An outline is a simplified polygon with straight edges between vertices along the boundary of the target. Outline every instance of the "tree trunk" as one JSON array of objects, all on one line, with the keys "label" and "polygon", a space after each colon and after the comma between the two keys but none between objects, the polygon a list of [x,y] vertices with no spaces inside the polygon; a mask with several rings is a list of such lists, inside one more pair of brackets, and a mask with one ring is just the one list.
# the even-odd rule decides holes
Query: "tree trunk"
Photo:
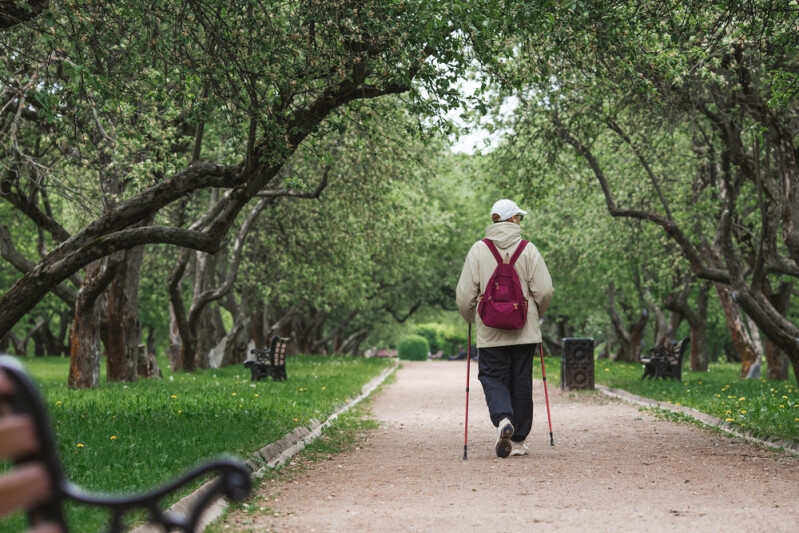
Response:
[{"label": "tree trunk", "polygon": [[692,371],[696,371],[707,372],[709,364],[709,358],[707,352],[706,325],[707,319],[707,311],[709,299],[710,284],[706,283],[701,283],[697,300],[696,313],[691,313],[691,317],[684,315],[689,324],[691,330],[690,357],[690,367]]},{"label": "tree trunk", "polygon": [[168,359],[170,364],[170,368],[173,372],[180,369],[179,361],[180,362],[181,341],[177,319],[176,319],[173,306],[170,304],[169,308],[170,314],[169,341],[167,351]]},{"label": "tree trunk", "polygon": [[100,350],[99,341],[100,333],[98,316],[99,310],[97,303],[105,288],[113,277],[116,265],[109,265],[107,260],[98,260],[86,266],[86,277],[78,294],[75,306],[75,311],[71,334],[70,365],[68,379],[68,388],[73,389],[96,388],[99,384],[100,358]]},{"label": "tree trunk", "polygon": [[608,288],[608,311],[615,331],[618,344],[618,348],[614,360],[630,362],[636,362],[640,360],[642,341],[649,314],[645,308],[642,308],[637,320],[628,329],[616,309],[616,291],[614,282],[610,282]]},{"label": "tree trunk", "polygon": [[143,247],[139,246],[121,253],[122,259],[114,279],[109,288],[107,302],[107,324],[105,329],[104,340],[107,357],[107,377],[109,381],[118,381],[131,382],[136,380],[138,375],[139,346],[141,342],[141,323],[138,317],[138,288],[140,276],[140,269],[144,252]]},{"label": "tree trunk", "polygon": [[715,285],[721,304],[734,347],[740,358],[742,366],[740,376],[742,379],[747,377],[752,370],[752,366],[757,362],[759,358],[752,341],[742,319],[735,302],[732,297],[730,287],[716,283]]},{"label": "tree trunk", "polygon": [[765,352],[767,364],[767,377],[770,379],[784,381],[789,378],[790,362],[788,358],[775,343],[767,339],[765,346]]},{"label": "tree trunk", "polygon": [[248,331],[249,331],[251,318],[246,317],[236,322],[231,330],[223,339],[222,343],[224,343],[223,352],[219,366],[223,367],[235,364],[240,364],[244,362],[248,355],[248,347],[251,341]]},{"label": "tree trunk", "polygon": [[[790,361],[788,357],[780,348],[777,344],[767,337],[765,345],[765,353],[767,365],[767,375],[769,379],[779,380],[784,381],[789,379],[790,375]],[[770,284],[763,282],[763,291],[779,313],[785,316],[788,311],[789,306],[794,284],[785,282],[781,283],[776,291],[772,289]]]},{"label": "tree trunk", "polygon": [[196,343],[189,325],[181,290],[180,284],[191,256],[191,250],[183,248],[176,266],[173,270],[168,281],[168,289],[170,297],[170,310],[173,323],[172,331],[177,330],[180,344],[177,351],[177,358],[173,366],[173,370],[182,370],[188,372],[196,371],[196,362],[194,348]]},{"label": "tree trunk", "polygon": [[762,364],[762,357],[761,355],[764,351],[760,336],[760,333],[755,322],[749,316],[745,316],[746,321],[745,321],[756,357],[751,363],[745,379],[759,379],[761,374]]},{"label": "tree trunk", "polygon": [[[226,297],[233,290],[241,260],[243,248],[249,233],[261,212],[274,200],[271,198],[262,198],[252,208],[240,227],[233,245],[230,249],[230,255],[227,261],[227,269],[223,281],[217,285],[217,266],[221,262],[220,253],[213,256],[200,252],[196,253],[195,268],[195,279],[192,303],[186,318],[186,331],[189,335],[184,335],[184,330],[180,329],[184,353],[193,352],[197,360],[197,366],[206,369],[209,365],[208,357],[211,351],[226,334],[223,322],[217,306],[212,304]],[[216,197],[212,196],[210,210],[212,211],[216,202]],[[193,346],[186,346],[191,342]]]},{"label": "tree trunk", "polygon": [[[214,339],[213,322],[209,305],[200,310],[194,324],[190,319],[189,325],[192,329],[195,342],[196,363],[198,368],[210,368],[209,353],[220,339]],[[194,285],[192,302],[197,302],[205,291],[207,285],[213,285],[216,271],[216,257],[204,252],[195,252]]]}]

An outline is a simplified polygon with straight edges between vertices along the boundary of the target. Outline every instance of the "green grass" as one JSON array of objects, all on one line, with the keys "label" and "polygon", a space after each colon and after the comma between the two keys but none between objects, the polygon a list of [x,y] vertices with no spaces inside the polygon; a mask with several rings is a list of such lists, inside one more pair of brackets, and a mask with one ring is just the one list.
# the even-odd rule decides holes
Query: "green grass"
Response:
[{"label": "green grass", "polygon": [[740,364],[720,363],[711,364],[708,372],[693,372],[683,367],[682,381],[670,380],[641,380],[642,368],[641,364],[613,362],[601,360],[595,362],[595,382],[611,387],[624,390],[637,395],[692,408],[721,419],[743,432],[751,431],[753,435],[761,438],[772,437],[799,442],[799,392],[795,380],[777,381],[764,378],[748,380],[740,380]]},{"label": "green grass", "polygon": [[[174,477],[200,462],[222,454],[245,457],[261,447],[277,440],[298,426],[307,425],[314,419],[322,421],[335,410],[360,394],[361,387],[393,362],[382,359],[362,359],[316,356],[295,356],[287,362],[289,377],[287,382],[261,381],[252,384],[249,372],[240,365],[188,374],[165,371],[163,380],[148,379],[128,384],[103,382],[98,389],[78,391],[67,389],[68,359],[51,358],[22,360],[42,389],[67,478],[88,490],[114,493],[146,490]],[[69,521],[75,531],[97,531],[102,525],[95,509],[69,508]],[[0,522],[0,531],[25,530],[20,516]],[[160,361],[162,370],[168,365]]]},{"label": "green grass", "polygon": [[[262,481],[280,479],[286,482],[292,482],[307,472],[313,465],[354,449],[367,431],[378,429],[379,425],[372,415],[370,409],[370,399],[366,399],[334,420],[321,436],[310,443],[298,454],[293,457],[291,462],[282,468],[265,472]],[[234,503],[226,511],[222,518],[208,526],[205,533],[222,533],[230,531],[230,524],[225,521],[235,514],[237,531],[247,532],[262,531],[254,528],[252,517],[256,515],[268,515],[275,514],[268,501],[276,496],[263,491],[255,491],[246,502],[238,504]],[[391,376],[383,385],[389,384],[395,377]]]}]

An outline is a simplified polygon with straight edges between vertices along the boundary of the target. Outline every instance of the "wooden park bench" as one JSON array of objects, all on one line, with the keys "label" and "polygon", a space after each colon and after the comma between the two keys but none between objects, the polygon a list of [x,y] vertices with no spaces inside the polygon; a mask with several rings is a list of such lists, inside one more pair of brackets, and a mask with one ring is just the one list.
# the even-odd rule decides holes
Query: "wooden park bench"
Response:
[{"label": "wooden park bench", "polygon": [[[56,444],[42,399],[35,385],[16,359],[0,355],[0,462],[12,467],[0,476],[0,519],[14,512],[26,512],[31,533],[67,533],[69,529],[65,519],[64,504],[67,500],[103,509],[110,517],[105,531],[122,533],[127,527],[124,521],[125,513],[136,510],[146,511],[150,523],[162,526],[164,531],[196,532],[203,511],[223,495],[234,501],[244,501],[251,489],[250,469],[243,463],[230,459],[219,459],[198,467],[161,487],[146,494],[118,496],[96,494],[85,491],[67,480],[56,452]],[[162,499],[188,483],[207,474],[217,474],[215,478],[197,492],[198,497],[183,514],[162,509]]]},{"label": "wooden park bench", "polygon": [[651,379],[664,378],[673,378],[677,380],[681,380],[681,372],[683,356],[689,341],[689,337],[685,337],[682,341],[673,344],[669,347],[656,346],[650,349],[649,356],[640,360],[644,365],[644,370],[641,379],[649,377]]},{"label": "wooden park bench", "polygon": [[245,367],[250,369],[251,373],[251,381],[256,381],[270,376],[274,381],[283,381],[287,379],[286,368],[285,364],[287,347],[289,339],[277,336],[273,336],[270,343],[270,347],[265,349],[254,349],[250,352],[256,355],[256,359],[249,359],[243,363]]}]

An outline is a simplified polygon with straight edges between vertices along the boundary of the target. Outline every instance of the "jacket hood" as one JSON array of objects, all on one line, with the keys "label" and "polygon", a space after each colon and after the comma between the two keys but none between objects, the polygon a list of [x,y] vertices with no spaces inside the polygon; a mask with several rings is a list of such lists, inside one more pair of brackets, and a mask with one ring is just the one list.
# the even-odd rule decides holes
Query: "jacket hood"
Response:
[{"label": "jacket hood", "polygon": [[487,227],[485,234],[486,238],[492,240],[497,247],[502,250],[507,249],[518,243],[521,239],[521,225],[510,222],[499,222]]}]

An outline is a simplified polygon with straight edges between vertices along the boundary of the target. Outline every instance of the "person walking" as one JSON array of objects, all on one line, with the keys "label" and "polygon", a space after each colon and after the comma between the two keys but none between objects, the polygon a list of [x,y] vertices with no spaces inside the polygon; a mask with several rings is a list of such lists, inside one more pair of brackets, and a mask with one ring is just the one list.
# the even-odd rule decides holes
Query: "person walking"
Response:
[{"label": "person walking", "polygon": [[[525,440],[531,430],[533,417],[532,384],[532,362],[538,343],[543,341],[538,319],[549,307],[553,292],[552,279],[542,256],[533,243],[526,243],[514,266],[527,301],[527,320],[521,328],[512,330],[493,328],[483,323],[477,310],[481,296],[497,265],[497,260],[486,242],[481,239],[472,245],[466,257],[456,290],[456,303],[460,313],[469,324],[476,322],[478,358],[478,378],[483,387],[491,421],[497,429],[495,450],[498,457],[505,458],[511,455],[526,455],[528,451]],[[494,204],[491,211],[492,224],[486,228],[485,238],[493,242],[504,262],[508,263],[522,241],[521,223],[527,212],[519,208],[516,203],[508,199],[501,199]]]}]

